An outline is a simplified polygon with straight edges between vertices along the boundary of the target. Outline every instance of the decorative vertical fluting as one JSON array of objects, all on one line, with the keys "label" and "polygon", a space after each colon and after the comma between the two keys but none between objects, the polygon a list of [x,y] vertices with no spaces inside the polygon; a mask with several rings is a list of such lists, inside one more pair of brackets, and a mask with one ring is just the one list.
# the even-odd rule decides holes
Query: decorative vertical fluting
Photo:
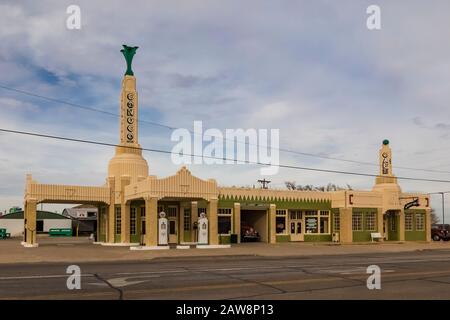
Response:
[{"label": "decorative vertical fluting", "polygon": [[138,95],[136,89],[136,78],[133,76],[125,75],[122,81],[121,106],[121,126],[120,145],[126,146],[139,147],[138,140],[138,127],[137,123],[138,119]]}]

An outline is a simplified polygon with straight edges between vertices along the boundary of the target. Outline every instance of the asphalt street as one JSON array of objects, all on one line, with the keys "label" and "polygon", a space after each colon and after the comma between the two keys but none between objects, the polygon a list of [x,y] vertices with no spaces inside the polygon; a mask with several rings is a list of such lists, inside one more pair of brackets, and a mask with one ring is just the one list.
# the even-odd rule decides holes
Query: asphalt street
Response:
[{"label": "asphalt street", "polygon": [[[44,263],[4,264],[0,265],[0,299],[209,299],[450,299],[450,250],[422,250],[416,252],[299,257],[271,257],[239,256],[182,258],[165,258],[146,261],[94,262],[77,264],[81,271],[81,289],[68,290],[67,285],[67,263]],[[369,290],[366,285],[367,279],[370,275],[366,272],[369,265],[378,265],[381,269],[381,290]]]}]

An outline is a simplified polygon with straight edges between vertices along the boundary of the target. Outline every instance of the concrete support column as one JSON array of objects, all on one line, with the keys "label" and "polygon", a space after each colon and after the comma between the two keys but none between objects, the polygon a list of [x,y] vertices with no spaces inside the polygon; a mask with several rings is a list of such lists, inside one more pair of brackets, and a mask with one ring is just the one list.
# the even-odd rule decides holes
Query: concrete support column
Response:
[{"label": "concrete support column", "polygon": [[198,234],[197,236],[198,229],[194,229],[194,224],[197,222],[198,218],[198,204],[196,201],[192,201],[191,204],[191,242],[197,242],[198,240]]},{"label": "concrete support column", "polygon": [[37,201],[34,199],[28,199],[26,202],[26,209],[25,207],[26,213],[23,215],[26,216],[26,230],[25,228],[26,236],[26,246],[31,247],[37,246],[38,245],[36,241],[36,219]]},{"label": "concrete support column", "polygon": [[121,233],[120,237],[122,243],[130,243],[130,203],[126,204],[124,197],[125,191],[125,187],[129,185],[131,180],[129,176],[121,176],[120,182],[121,192]]},{"label": "concrete support column", "polygon": [[241,241],[241,207],[240,203],[234,203],[234,226],[234,233],[237,234],[237,242],[240,243]]},{"label": "concrete support column", "polygon": [[146,223],[145,244],[147,246],[158,246],[158,218],[157,205],[158,199],[155,197],[145,197],[145,225]]},{"label": "concrete support column", "polygon": [[270,204],[269,213],[269,238],[268,236],[269,241],[268,242],[272,244],[276,243],[276,205],[274,204]]},{"label": "concrete support column", "polygon": [[384,216],[383,209],[381,208],[377,208],[377,232],[378,232],[382,235],[382,239],[378,239],[378,241],[384,241],[385,235],[383,229],[384,231]]},{"label": "concrete support column", "polygon": [[403,209],[399,211],[399,224],[398,228],[399,236],[399,241],[405,241],[405,216],[404,211]]},{"label": "concrete support column", "polygon": [[108,207],[107,208],[107,219],[106,242],[110,243],[114,243],[115,241],[115,178],[113,177],[109,177],[108,179],[108,183],[110,190],[110,202]]},{"label": "concrete support column", "polygon": [[130,206],[129,202],[127,205],[126,203],[121,205],[121,242],[124,243],[130,243]]},{"label": "concrete support column", "polygon": [[218,200],[217,198],[215,199],[210,199],[210,200],[207,205],[207,215],[209,227],[209,244],[212,245],[217,245],[218,243]]},{"label": "concrete support column", "polygon": [[179,230],[179,238],[178,243],[184,242],[184,207],[180,205],[179,215],[178,219],[179,218],[178,228]]},{"label": "concrete support column", "polygon": [[350,243],[353,241],[352,220],[352,208],[341,208],[339,209],[340,217],[340,242],[343,243]]},{"label": "concrete support column", "polygon": [[426,240],[427,242],[431,242],[431,208],[425,210],[426,228]]},{"label": "concrete support column", "polygon": [[95,241],[100,241],[100,237],[101,225],[103,217],[101,214],[102,214],[103,210],[103,206],[101,205],[97,205],[97,224],[96,233],[96,237]]},{"label": "concrete support column", "polygon": [[109,205],[108,210],[108,216],[107,235],[107,242],[112,243],[116,242],[115,241],[115,207],[114,203],[113,203]]},{"label": "concrete support column", "polygon": [[23,236],[23,240],[22,244],[26,243],[27,241],[27,209],[27,203],[25,200],[24,205],[24,221]]}]

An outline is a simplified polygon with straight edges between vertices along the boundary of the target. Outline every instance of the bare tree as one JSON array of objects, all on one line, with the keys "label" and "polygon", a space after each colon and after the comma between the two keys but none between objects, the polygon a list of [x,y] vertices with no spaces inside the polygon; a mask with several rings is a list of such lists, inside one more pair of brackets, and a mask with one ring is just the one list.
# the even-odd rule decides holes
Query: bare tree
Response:
[{"label": "bare tree", "polygon": [[440,219],[437,215],[434,208],[433,209],[432,207],[430,216],[431,218],[431,224],[438,224],[440,223]]},{"label": "bare tree", "polygon": [[350,190],[353,190],[349,184],[346,184],[346,187],[342,187],[332,183],[329,183],[325,186],[302,185],[297,185],[295,181],[286,181],[285,184],[288,190],[310,191],[318,191],[322,192],[329,191]]},{"label": "bare tree", "polygon": [[296,185],[295,181],[286,181],[285,184],[288,190],[296,190]]}]

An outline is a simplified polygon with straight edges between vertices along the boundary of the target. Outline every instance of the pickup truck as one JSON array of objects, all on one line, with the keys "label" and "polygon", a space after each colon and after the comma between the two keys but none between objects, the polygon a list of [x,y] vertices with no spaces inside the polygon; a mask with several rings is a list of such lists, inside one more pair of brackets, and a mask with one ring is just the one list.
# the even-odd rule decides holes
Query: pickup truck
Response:
[{"label": "pickup truck", "polygon": [[443,225],[441,224],[434,224],[436,225],[432,225],[431,233],[431,237],[434,241],[438,241],[442,240],[445,241],[449,241],[450,239],[450,225],[448,224]]}]

